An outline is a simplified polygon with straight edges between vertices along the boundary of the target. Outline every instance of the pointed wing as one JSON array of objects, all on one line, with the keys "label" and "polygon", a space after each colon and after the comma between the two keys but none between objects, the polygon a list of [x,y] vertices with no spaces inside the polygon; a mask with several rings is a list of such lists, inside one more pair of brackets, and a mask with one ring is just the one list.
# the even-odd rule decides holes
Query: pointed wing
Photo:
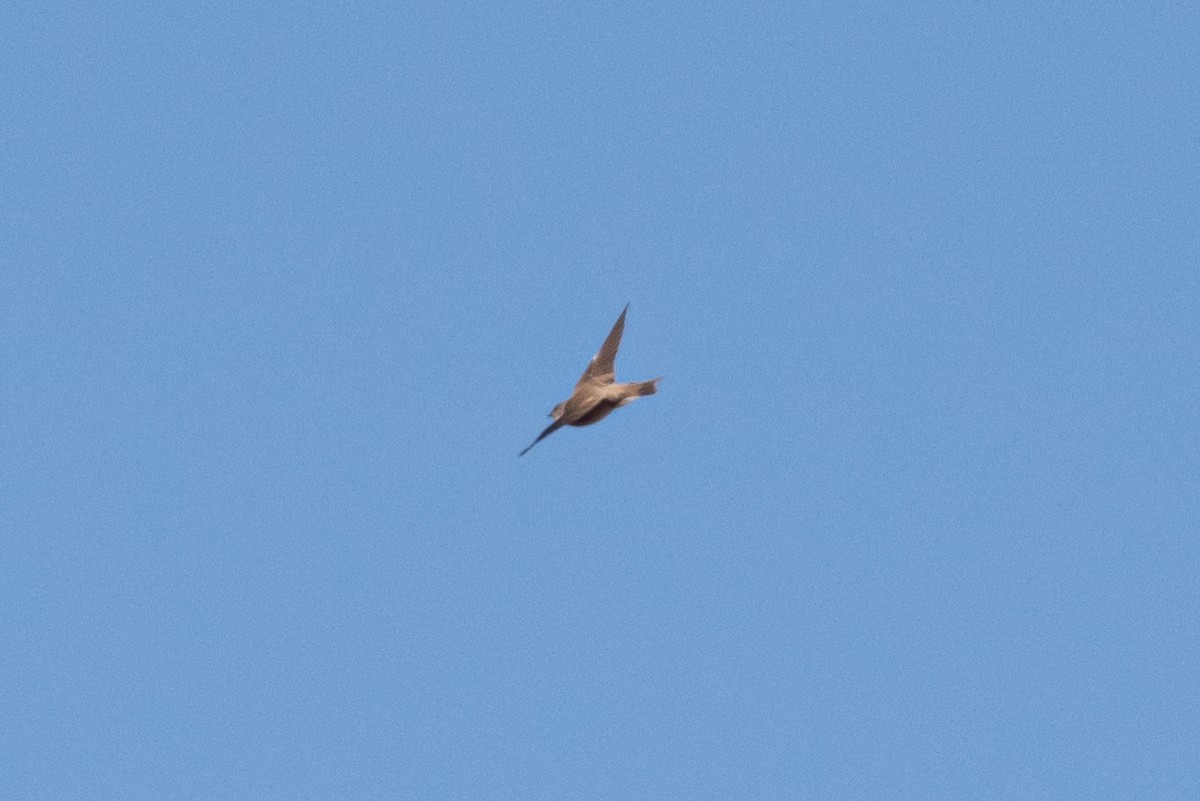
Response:
[{"label": "pointed wing", "polygon": [[519,457],[525,455],[530,449],[544,438],[565,424],[560,420],[556,420],[545,429],[541,433],[532,443],[519,453]]},{"label": "pointed wing", "polygon": [[599,351],[592,359],[579,380],[576,386],[586,383],[595,383],[607,384],[615,382],[615,369],[614,364],[623,332],[626,313],[628,308],[628,303],[605,340]]}]

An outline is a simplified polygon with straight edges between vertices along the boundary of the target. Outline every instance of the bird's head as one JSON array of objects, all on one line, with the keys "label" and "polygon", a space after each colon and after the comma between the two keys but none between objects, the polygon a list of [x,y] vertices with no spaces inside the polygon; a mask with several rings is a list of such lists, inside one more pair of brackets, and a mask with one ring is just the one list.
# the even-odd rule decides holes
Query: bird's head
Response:
[{"label": "bird's head", "polygon": [[557,404],[552,410],[548,416],[556,420],[562,416],[564,409],[565,405],[565,401]]}]

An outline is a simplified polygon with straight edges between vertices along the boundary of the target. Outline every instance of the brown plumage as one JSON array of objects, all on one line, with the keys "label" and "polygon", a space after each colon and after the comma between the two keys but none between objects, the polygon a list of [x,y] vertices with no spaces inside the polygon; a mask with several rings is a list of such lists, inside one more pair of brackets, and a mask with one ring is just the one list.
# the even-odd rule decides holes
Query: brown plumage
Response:
[{"label": "brown plumage", "polygon": [[579,426],[590,425],[604,418],[615,409],[631,402],[637,397],[655,394],[656,384],[662,377],[645,381],[619,384],[615,382],[615,360],[622,336],[628,304],[621,314],[598,352],[589,363],[568,399],[556,405],[550,415],[555,420],[532,443],[518,455],[523,455],[544,438],[564,425]]}]

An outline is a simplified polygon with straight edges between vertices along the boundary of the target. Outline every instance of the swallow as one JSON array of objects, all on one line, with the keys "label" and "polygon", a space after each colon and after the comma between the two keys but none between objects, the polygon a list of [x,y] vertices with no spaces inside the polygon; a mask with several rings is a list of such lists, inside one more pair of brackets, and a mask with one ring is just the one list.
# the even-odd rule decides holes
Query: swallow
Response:
[{"label": "swallow", "polygon": [[614,363],[622,336],[628,304],[627,304],[596,355],[590,361],[569,398],[555,406],[549,416],[554,420],[530,445],[520,452],[521,457],[543,439],[564,425],[579,426],[591,425],[609,415],[614,409],[632,402],[635,398],[656,394],[656,383],[663,377],[644,381],[628,383],[616,383]]}]

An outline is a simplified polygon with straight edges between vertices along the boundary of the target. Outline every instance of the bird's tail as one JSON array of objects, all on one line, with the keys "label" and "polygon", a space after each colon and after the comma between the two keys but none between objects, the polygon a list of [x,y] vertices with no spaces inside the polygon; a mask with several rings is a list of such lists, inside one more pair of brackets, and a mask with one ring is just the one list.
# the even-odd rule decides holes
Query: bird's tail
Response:
[{"label": "bird's tail", "polygon": [[663,378],[661,376],[657,378],[633,384],[637,396],[646,396],[656,394],[657,389],[655,384]]}]

